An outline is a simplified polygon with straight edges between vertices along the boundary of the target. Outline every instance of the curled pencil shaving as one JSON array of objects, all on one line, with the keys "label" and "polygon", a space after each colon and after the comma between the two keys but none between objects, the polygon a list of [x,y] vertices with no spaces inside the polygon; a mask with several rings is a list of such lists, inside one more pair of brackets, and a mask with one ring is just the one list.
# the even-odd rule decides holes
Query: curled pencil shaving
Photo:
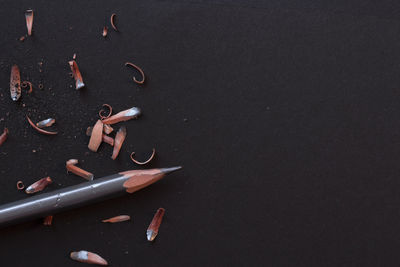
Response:
[{"label": "curled pencil shaving", "polygon": [[107,222],[110,223],[116,223],[130,220],[130,216],[126,215],[120,215],[118,216],[117,216],[104,220],[101,221],[105,223]]},{"label": "curled pencil shaving", "polygon": [[25,187],[22,181],[18,181],[16,185],[18,190],[23,190]]},{"label": "curled pencil shaving", "polygon": [[7,140],[9,132],[8,128],[4,128],[3,132],[0,136],[0,145],[1,145]]},{"label": "curled pencil shaving", "polygon": [[24,41],[26,37],[25,36],[21,36],[19,39],[19,41],[23,42]]},{"label": "curled pencil shaving", "polygon": [[103,127],[103,132],[106,134],[111,134],[109,133],[113,132],[114,129],[109,125],[108,124],[104,124]]},{"label": "curled pencil shaving", "polygon": [[83,250],[76,252],[71,252],[70,255],[71,259],[73,259],[73,260],[85,263],[103,265],[108,265],[107,261],[97,254]]},{"label": "curled pencil shaving", "polygon": [[138,161],[134,159],[135,152],[132,152],[130,156],[131,160],[135,163],[139,165],[144,165],[148,163],[154,158],[156,152],[154,147],[153,149],[152,152],[152,154],[149,159],[143,162]]},{"label": "curled pencil shaving", "polygon": [[114,160],[116,159],[119,153],[123,143],[126,137],[127,132],[126,131],[126,127],[124,126],[122,126],[118,131],[115,137],[114,144],[114,146],[112,156],[111,158]]},{"label": "curled pencil shaving", "polygon": [[47,131],[45,130],[41,129],[34,124],[28,116],[26,116],[27,119],[29,123],[34,129],[43,134],[50,135],[55,135],[58,133],[56,132]]},{"label": "curled pencil shaving", "polygon": [[106,26],[104,26],[103,29],[102,36],[105,37],[107,36],[108,31],[108,27]]},{"label": "curled pencil shaving", "polygon": [[83,178],[87,180],[93,180],[94,176],[93,174],[82,169],[76,166],[76,165],[78,162],[78,160],[76,159],[71,159],[66,162],[66,168],[68,172],[74,173],[74,174]]},{"label": "curled pencil shaving", "polygon": [[138,71],[139,71],[142,77],[142,81],[141,79],[140,81],[135,78],[137,77],[133,77],[134,82],[136,82],[138,84],[143,84],[145,80],[145,75],[142,69],[140,68],[136,65],[130,62],[126,62],[125,65],[126,66],[130,66],[134,68]]},{"label": "curled pencil shaving", "polygon": [[11,69],[10,82],[10,92],[11,98],[13,101],[17,101],[20,98],[21,94],[20,72],[17,65],[13,65]]},{"label": "curled pencil shaving", "polygon": [[[111,137],[107,135],[103,134],[102,135],[102,141],[112,146],[114,145],[114,139]],[[88,136],[91,136],[92,135],[93,127],[88,127],[86,131],[86,135]]]},{"label": "curled pencil shaving", "polygon": [[47,118],[49,119],[46,119],[36,123],[36,126],[39,128],[43,128],[52,126],[55,122],[55,119],[51,118]]},{"label": "curled pencil shaving", "polygon": [[134,107],[131,108],[123,111],[122,111],[110,117],[103,120],[101,121],[105,124],[111,125],[122,121],[125,121],[136,118],[141,115],[141,111],[140,108]]},{"label": "curled pencil shaving", "polygon": [[159,208],[153,218],[147,230],[147,237],[148,241],[153,241],[156,237],[158,233],[159,228],[161,224],[165,211],[165,209],[161,208]]},{"label": "curled pencil shaving", "polygon": [[31,36],[32,32],[33,21],[33,17],[34,15],[33,10],[26,10],[25,14],[27,30],[28,30],[28,35]]},{"label": "curled pencil shaving", "polygon": [[52,224],[53,217],[54,216],[50,215],[48,216],[47,216],[44,218],[43,225],[47,226],[51,226]]},{"label": "curled pencil shaving", "polygon": [[115,19],[116,15],[117,14],[113,13],[110,18],[110,22],[112,27],[115,31],[118,31],[117,27],[115,25]]},{"label": "curled pencil shaving", "polygon": [[28,94],[32,93],[33,89],[33,86],[31,82],[27,81],[23,81],[21,84],[22,89],[23,88],[27,88],[28,84],[29,86]]},{"label": "curled pencil shaving", "polygon": [[112,113],[112,107],[108,104],[104,104],[101,106],[108,108],[109,111],[107,115],[105,116],[102,114],[106,111],[102,108],[99,112],[99,116],[101,120],[103,120],[110,117]]},{"label": "curled pencil shaving", "polygon": [[75,60],[71,60],[73,61],[69,61],[69,64],[74,78],[76,82],[75,85],[77,90],[83,88],[85,85],[83,81],[83,79],[78,67],[78,66]]},{"label": "curled pencil shaving", "polygon": [[25,191],[28,194],[32,194],[43,190],[47,185],[52,183],[52,179],[50,177],[46,177],[39,180],[28,187]]},{"label": "curled pencil shaving", "polygon": [[97,152],[98,149],[102,141],[103,131],[103,124],[101,120],[97,120],[97,121],[93,128],[89,142],[88,147],[91,151],[96,152]]}]

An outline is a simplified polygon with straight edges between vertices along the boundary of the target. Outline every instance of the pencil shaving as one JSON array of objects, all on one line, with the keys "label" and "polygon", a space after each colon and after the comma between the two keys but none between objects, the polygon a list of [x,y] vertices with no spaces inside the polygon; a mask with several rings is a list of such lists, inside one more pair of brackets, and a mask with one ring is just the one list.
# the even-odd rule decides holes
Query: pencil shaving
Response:
[{"label": "pencil shaving", "polygon": [[46,177],[39,180],[28,187],[25,191],[28,194],[32,194],[43,190],[47,185],[52,183],[52,179],[50,177]]},{"label": "pencil shaving", "polygon": [[130,66],[137,70],[141,74],[142,78],[141,80],[137,80],[136,77],[133,77],[134,82],[138,84],[143,84],[145,80],[145,75],[142,69],[136,65],[130,62],[126,62],[125,65],[126,66]]},{"label": "pencil shaving", "polygon": [[48,131],[41,129],[34,124],[28,116],[26,116],[27,119],[30,125],[37,131],[43,134],[50,135],[55,135],[59,132],[54,132]]},{"label": "pencil shaving", "polygon": [[113,13],[110,18],[110,22],[112,27],[115,31],[119,31],[118,30],[115,24],[115,19],[116,15],[117,14]]},{"label": "pencil shaving", "polygon": [[155,148],[153,148],[152,153],[149,159],[143,162],[138,161],[134,159],[135,152],[132,152],[130,156],[131,160],[135,163],[139,165],[144,165],[148,163],[154,158],[155,154],[156,153]]},{"label": "pencil shaving", "polygon": [[103,124],[101,120],[97,120],[97,121],[93,128],[89,142],[88,147],[91,151],[96,152],[97,152],[98,149],[102,141],[103,131]]},{"label": "pencil shaving", "polygon": [[[102,142],[104,142],[112,146],[114,146],[114,139],[111,137],[107,135],[103,134],[102,135]],[[89,136],[91,136],[92,135],[93,127],[88,127],[86,131],[86,135]]]},{"label": "pencil shaving", "polygon": [[33,10],[26,10],[25,14],[27,30],[28,31],[28,35],[31,36],[32,32],[33,21],[33,17],[34,15]]},{"label": "pencil shaving", "polygon": [[25,187],[22,181],[18,181],[16,185],[18,190],[23,190]]},{"label": "pencil shaving", "polygon": [[101,121],[105,124],[111,125],[119,122],[126,121],[132,119],[134,119],[141,115],[141,111],[140,108],[134,107],[131,108],[123,111],[122,111],[110,117],[103,120]]},{"label": "pencil shaving", "polygon": [[105,38],[107,35],[108,31],[108,27],[106,26],[104,26],[103,29],[102,36]]},{"label": "pencil shaving", "polygon": [[83,80],[80,70],[79,72],[79,68],[75,60],[71,60],[73,61],[69,61],[69,63],[73,76],[75,80],[75,84],[76,90],[78,90],[84,87],[85,85],[83,81]]},{"label": "pencil shaving", "polygon": [[43,225],[47,226],[51,226],[52,224],[53,217],[54,216],[50,215],[48,216],[47,216],[44,218]]},{"label": "pencil shaving", "polygon": [[111,125],[105,124],[103,126],[103,131],[105,134],[109,134],[115,130],[110,126]]},{"label": "pencil shaving", "polygon": [[114,142],[114,138],[111,137],[103,134],[102,137],[102,141],[112,146],[114,146],[115,140]]},{"label": "pencil shaving", "polygon": [[78,162],[78,160],[76,159],[71,159],[66,162],[66,167],[67,171],[72,173],[83,178],[87,180],[93,180],[94,176],[93,174],[82,169],[76,166],[75,166]]},{"label": "pencil shaving", "polygon": [[110,117],[112,113],[112,107],[108,104],[104,104],[101,106],[108,108],[109,111],[107,115],[104,116],[103,113],[106,111],[102,108],[99,112],[99,116],[101,120],[102,120],[106,119]]},{"label": "pencil shaving", "polygon": [[148,228],[146,233],[148,241],[153,241],[156,237],[158,234],[159,228],[161,224],[163,217],[165,213],[165,209],[161,208],[159,208],[153,218]]},{"label": "pencil shaving", "polygon": [[20,71],[17,65],[13,65],[11,69],[10,82],[10,92],[11,98],[13,101],[17,101],[20,98],[21,94],[20,74]]},{"label": "pencil shaving", "polygon": [[112,155],[112,157],[110,157],[114,160],[116,159],[119,153],[123,143],[126,137],[127,132],[126,131],[126,127],[124,126],[122,126],[118,131],[115,137],[114,143],[114,147]]},{"label": "pencil shaving", "polygon": [[90,264],[107,265],[108,265],[107,261],[97,254],[83,250],[76,252],[71,252],[70,255],[71,259],[81,262]]},{"label": "pencil shaving", "polygon": [[0,136],[0,146],[7,140],[9,132],[8,128],[4,128],[3,132]]},{"label": "pencil shaving", "polygon": [[21,84],[22,89],[23,88],[27,88],[28,84],[29,85],[28,94],[31,94],[33,90],[33,86],[31,82],[27,81],[23,81]]},{"label": "pencil shaving", "polygon": [[116,216],[108,219],[102,220],[103,223],[116,223],[130,220],[130,216],[126,215],[118,215],[120,216]]},{"label": "pencil shaving", "polygon": [[51,118],[49,118],[44,120],[43,120],[37,123],[36,124],[37,127],[39,128],[43,128],[52,126],[55,122],[55,119]]}]

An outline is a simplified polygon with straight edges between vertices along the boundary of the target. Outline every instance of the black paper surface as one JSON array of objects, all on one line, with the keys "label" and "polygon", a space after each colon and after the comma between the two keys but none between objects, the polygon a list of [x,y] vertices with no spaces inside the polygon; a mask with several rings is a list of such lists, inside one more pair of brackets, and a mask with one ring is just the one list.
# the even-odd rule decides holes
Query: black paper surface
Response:
[{"label": "black paper surface", "polygon": [[[45,192],[83,182],[82,178],[66,173],[65,162],[72,158],[79,159],[81,167],[94,173],[97,178],[121,171],[141,168],[130,161],[129,154],[135,150],[138,160],[145,160],[156,147],[157,155],[147,168],[183,165],[184,169],[135,194],[55,215],[52,227],[46,227],[38,220],[0,230],[1,266],[84,266],[68,258],[71,251],[88,250],[103,256],[111,266],[399,266],[400,189],[400,52],[400,3],[393,1],[376,4],[371,1],[238,1],[150,1],[3,1],[0,10],[0,130],[9,127],[10,137],[0,148],[0,204],[30,197],[16,190],[16,182],[21,179],[26,186],[48,175],[55,181]],[[103,103],[110,104],[116,112],[135,106],[142,108],[143,116],[139,119],[118,124],[127,126],[127,139],[116,161],[111,160],[112,148],[104,143],[96,154],[87,149],[86,127],[94,125]],[[20,66],[22,79],[34,83],[34,92],[29,95],[24,91],[20,101],[14,104],[9,95],[9,77],[12,64]],[[26,114],[36,121],[50,117],[56,118],[57,136],[44,136],[31,129],[25,118]],[[152,244],[146,240],[145,231],[159,206],[167,210],[158,236]],[[86,87],[80,91],[75,90],[68,63],[75,52]],[[17,39],[26,34],[24,11],[30,8],[34,10],[33,35],[22,42]],[[146,81],[143,87],[134,83],[131,78],[139,73],[123,65],[128,60],[144,69]],[[100,220],[122,214],[129,214],[134,221],[117,224],[103,224]],[[117,33],[112,29],[109,21],[112,13],[116,13]],[[100,36],[105,25],[109,28],[107,38]]]}]

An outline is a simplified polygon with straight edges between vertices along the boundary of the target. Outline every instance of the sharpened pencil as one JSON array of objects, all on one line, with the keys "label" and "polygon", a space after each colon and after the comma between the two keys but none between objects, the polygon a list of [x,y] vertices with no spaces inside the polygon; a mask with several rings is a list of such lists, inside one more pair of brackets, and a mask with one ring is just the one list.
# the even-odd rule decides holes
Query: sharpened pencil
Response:
[{"label": "sharpened pencil", "polygon": [[142,170],[132,170],[119,173],[91,181],[68,187],[51,192],[42,194],[25,199],[0,206],[0,226],[8,225],[54,214],[64,210],[73,208],[120,195],[126,193],[132,193],[150,185],[161,179],[165,175],[183,168],[179,166],[177,167]]}]

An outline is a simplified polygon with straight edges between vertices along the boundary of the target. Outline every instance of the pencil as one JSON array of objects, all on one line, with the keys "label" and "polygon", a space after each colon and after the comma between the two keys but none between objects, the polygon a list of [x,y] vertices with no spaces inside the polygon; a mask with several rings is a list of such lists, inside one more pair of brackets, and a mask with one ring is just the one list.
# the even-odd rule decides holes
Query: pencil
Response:
[{"label": "pencil", "polygon": [[0,206],[0,226],[4,226],[21,222],[54,214],[64,210],[73,208],[120,195],[126,193],[132,193],[150,185],[161,179],[164,175],[183,168],[179,166],[177,167],[142,170],[132,170],[119,173],[76,185],[68,187],[51,192],[42,194],[18,201],[13,202]]}]

